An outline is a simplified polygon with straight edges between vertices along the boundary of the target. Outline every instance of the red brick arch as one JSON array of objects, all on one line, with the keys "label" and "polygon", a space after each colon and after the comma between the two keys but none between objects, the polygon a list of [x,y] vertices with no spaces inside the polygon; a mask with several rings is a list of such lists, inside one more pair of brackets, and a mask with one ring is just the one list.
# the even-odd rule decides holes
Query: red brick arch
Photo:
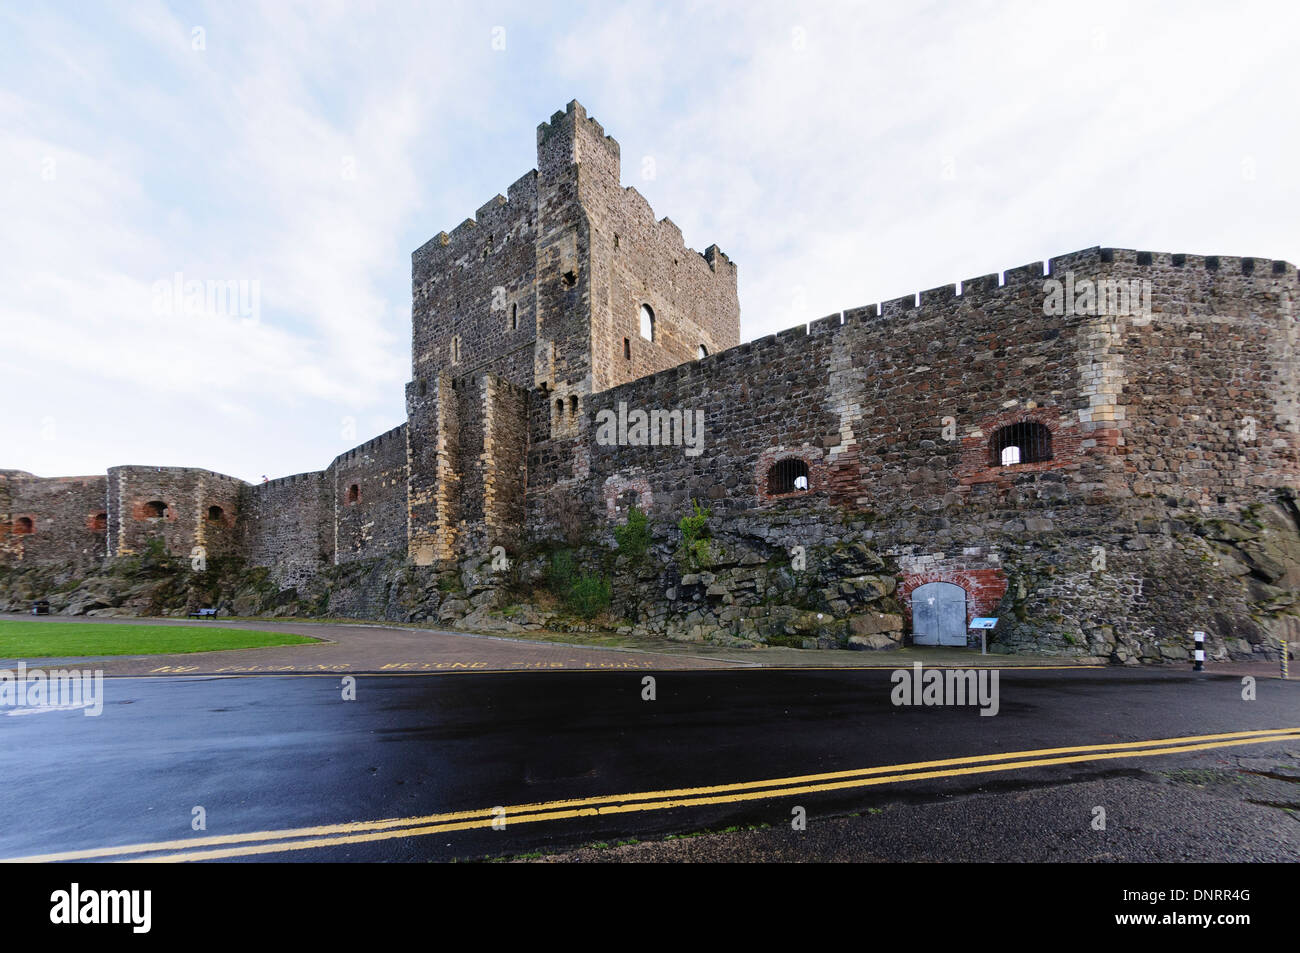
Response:
[{"label": "red brick arch", "polygon": [[1007,581],[1002,569],[969,569],[965,570],[939,570],[903,575],[898,588],[898,594],[910,626],[912,615],[911,593],[918,587],[933,582],[944,582],[960,586],[967,594],[967,623],[977,616],[990,615],[997,609],[1007,588]]},{"label": "red brick arch", "polygon": [[[1053,406],[1014,410],[983,418],[979,421],[978,430],[979,436],[966,436],[962,438],[961,461],[955,473],[963,485],[1001,481],[1015,475],[1061,469],[1073,463],[1080,452],[1084,434],[1072,416],[1068,423],[1062,425],[1063,408]],[[1000,428],[1016,423],[1036,423],[1047,429],[1051,437],[1052,459],[1045,461],[1015,464],[1007,467],[992,464],[989,456],[992,437]]]},{"label": "red brick arch", "polygon": [[[798,448],[774,447],[764,451],[759,455],[755,472],[757,494],[761,500],[778,500],[807,495],[827,488],[827,469],[821,449],[806,444]],[[772,494],[767,491],[768,473],[775,464],[785,459],[799,459],[808,467],[808,489],[784,494]]]}]

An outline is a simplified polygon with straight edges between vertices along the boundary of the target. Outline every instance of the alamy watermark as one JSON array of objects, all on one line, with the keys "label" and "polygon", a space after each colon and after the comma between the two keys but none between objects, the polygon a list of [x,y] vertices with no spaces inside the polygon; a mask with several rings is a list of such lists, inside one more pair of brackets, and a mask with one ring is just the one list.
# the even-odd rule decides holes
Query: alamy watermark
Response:
[{"label": "alamy watermark", "polygon": [[697,409],[674,410],[652,409],[648,411],[638,408],[629,411],[626,402],[619,402],[617,410],[603,409],[596,413],[596,443],[601,446],[683,446],[685,455],[689,457],[699,456],[703,452],[704,438],[704,411]]},{"label": "alamy watermark", "polygon": [[1152,314],[1152,294],[1151,281],[1143,279],[1132,280],[1076,278],[1072,271],[1066,271],[1063,281],[1052,278],[1043,280],[1044,297],[1043,314],[1050,316],[1074,315],[1097,316],[1128,316],[1149,320]]},{"label": "alamy watermark", "polygon": [[999,671],[994,669],[943,670],[937,669],[924,670],[921,662],[914,662],[911,670],[899,669],[891,673],[891,701],[896,706],[980,706],[980,716],[995,716],[999,709]]},{"label": "alamy watermark", "polygon": [[87,716],[99,716],[103,710],[103,670],[52,670],[48,674],[40,669],[28,670],[25,663],[19,662],[16,672],[0,668],[0,713],[11,715],[33,714],[42,711],[84,709],[83,714]]},{"label": "alamy watermark", "polygon": [[57,890],[50,894],[51,907],[49,918],[51,923],[57,925],[129,925],[135,934],[149,933],[151,926],[151,890],[143,889],[98,890],[81,888],[80,883],[72,882],[68,890]]},{"label": "alamy watermark", "polygon": [[246,323],[255,324],[260,321],[260,280],[230,279],[186,280],[182,272],[175,272],[171,280],[159,280],[152,285],[152,305],[155,315],[223,315],[240,318]]}]

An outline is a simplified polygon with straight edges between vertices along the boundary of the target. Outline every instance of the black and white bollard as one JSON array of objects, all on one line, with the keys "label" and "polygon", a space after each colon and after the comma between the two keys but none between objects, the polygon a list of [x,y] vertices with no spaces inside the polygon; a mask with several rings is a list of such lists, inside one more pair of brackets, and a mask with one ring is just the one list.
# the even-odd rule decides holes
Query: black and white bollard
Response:
[{"label": "black and white bollard", "polygon": [[1195,631],[1193,634],[1195,644],[1194,655],[1194,671],[1199,672],[1204,670],[1204,662],[1205,658],[1204,645],[1205,633],[1201,631]]}]

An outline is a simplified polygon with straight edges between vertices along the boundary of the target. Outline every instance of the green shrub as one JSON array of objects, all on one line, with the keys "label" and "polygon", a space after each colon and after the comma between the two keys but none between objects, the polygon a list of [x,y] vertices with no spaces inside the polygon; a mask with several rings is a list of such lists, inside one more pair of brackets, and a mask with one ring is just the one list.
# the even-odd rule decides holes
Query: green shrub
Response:
[{"label": "green shrub", "polygon": [[711,554],[709,542],[710,531],[707,523],[712,512],[707,508],[701,507],[697,500],[692,500],[692,513],[679,521],[678,526],[682,536],[682,544],[688,563],[695,568],[704,568],[711,564]]},{"label": "green shrub", "polygon": [[629,509],[626,524],[614,527],[614,533],[620,554],[627,556],[634,563],[638,563],[644,558],[651,541],[648,516],[633,504]]},{"label": "green shrub", "polygon": [[572,583],[566,596],[565,602],[570,611],[586,619],[591,619],[609,607],[612,594],[610,582],[600,576],[584,574]]},{"label": "green shrub", "polygon": [[566,597],[577,579],[578,574],[575,561],[572,554],[569,550],[561,549],[552,553],[547,571],[547,585],[552,593],[561,598]]}]

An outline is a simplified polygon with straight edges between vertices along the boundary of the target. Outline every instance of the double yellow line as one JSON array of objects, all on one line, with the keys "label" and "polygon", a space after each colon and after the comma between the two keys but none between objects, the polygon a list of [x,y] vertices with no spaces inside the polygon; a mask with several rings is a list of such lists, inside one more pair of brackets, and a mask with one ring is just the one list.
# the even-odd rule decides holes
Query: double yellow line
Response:
[{"label": "double yellow line", "polygon": [[203,837],[42,854],[1,860],[12,863],[120,859],[135,862],[170,862],[212,860],[324,848],[455,831],[506,826],[585,817],[636,813],[787,797],[918,780],[980,774],[1104,760],[1147,757],[1280,741],[1300,741],[1300,727],[1293,727],[1097,745],[1051,748],[947,759],[739,783],[534,803],[414,817]]}]

